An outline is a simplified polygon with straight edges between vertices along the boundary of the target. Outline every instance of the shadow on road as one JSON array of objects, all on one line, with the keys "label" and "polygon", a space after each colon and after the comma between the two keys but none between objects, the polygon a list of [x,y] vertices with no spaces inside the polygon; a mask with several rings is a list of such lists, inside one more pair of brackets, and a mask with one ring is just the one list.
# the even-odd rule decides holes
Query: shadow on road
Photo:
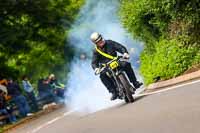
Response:
[{"label": "shadow on road", "polygon": [[135,101],[132,103],[130,103],[128,104],[124,102],[117,105],[113,107],[110,107],[114,109],[115,108],[119,108],[130,105],[131,104],[133,104],[137,102],[143,98],[148,96],[146,95],[144,96],[137,96],[135,97],[134,95]]},{"label": "shadow on road", "polygon": [[148,96],[149,95],[146,95],[142,96],[138,96],[134,97],[135,99],[134,103],[143,98]]}]

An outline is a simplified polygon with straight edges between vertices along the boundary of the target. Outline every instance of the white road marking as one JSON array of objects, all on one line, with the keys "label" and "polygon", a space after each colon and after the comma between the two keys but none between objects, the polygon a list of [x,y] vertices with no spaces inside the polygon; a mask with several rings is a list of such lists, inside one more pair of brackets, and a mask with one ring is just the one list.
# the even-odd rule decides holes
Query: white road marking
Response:
[{"label": "white road marking", "polygon": [[66,116],[76,111],[77,110],[79,109],[75,109],[64,113],[63,116]]},{"label": "white road marking", "polygon": [[[168,88],[153,92],[141,94],[137,94],[133,96],[138,97],[150,95],[160,93],[171,90],[181,87],[188,85],[195,84],[195,83],[199,83],[200,81],[200,80],[195,80],[197,81],[194,81],[187,83],[174,86]],[[41,129],[48,126],[53,123],[63,118],[64,117],[69,115],[73,113],[77,110],[79,109],[75,109],[70,111],[64,113],[64,114],[53,119],[40,126],[34,130],[30,132],[26,132],[29,133],[35,133],[39,131]]]},{"label": "white road marking", "polygon": [[76,109],[69,111],[64,113],[64,114],[53,119],[38,127],[30,132],[26,132],[29,133],[35,133],[42,129],[43,128],[44,128],[57,121],[65,117],[66,116],[67,116],[75,112],[77,109]]},{"label": "white road marking", "polygon": [[181,87],[193,84],[198,83],[200,82],[200,80],[195,80],[197,81],[193,81],[186,83],[182,84],[173,86],[171,87],[166,88],[168,87],[165,88],[167,89],[164,89],[153,92],[141,94],[137,94],[134,96],[138,97],[150,95],[160,93],[171,90]]}]

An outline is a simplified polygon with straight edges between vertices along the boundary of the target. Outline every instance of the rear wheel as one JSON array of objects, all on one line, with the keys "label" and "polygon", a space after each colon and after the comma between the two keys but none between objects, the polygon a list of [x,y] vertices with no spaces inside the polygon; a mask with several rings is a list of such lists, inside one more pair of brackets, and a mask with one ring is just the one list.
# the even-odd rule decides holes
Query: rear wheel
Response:
[{"label": "rear wheel", "polygon": [[130,91],[131,86],[129,82],[125,76],[124,74],[120,74],[119,77],[120,80],[122,84],[124,89],[125,89],[125,94],[126,92],[125,96],[126,94],[125,99],[125,101],[126,103],[131,102],[131,103],[134,102],[134,98],[133,98],[131,90]]}]

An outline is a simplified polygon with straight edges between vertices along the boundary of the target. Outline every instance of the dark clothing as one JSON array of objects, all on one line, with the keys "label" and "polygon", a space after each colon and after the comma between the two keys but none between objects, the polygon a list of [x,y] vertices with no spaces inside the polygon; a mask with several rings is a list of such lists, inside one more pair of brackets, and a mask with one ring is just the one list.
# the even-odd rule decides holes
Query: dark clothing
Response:
[{"label": "dark clothing", "polygon": [[6,101],[4,97],[5,96],[0,96],[0,109],[5,109],[6,107]]},{"label": "dark clothing", "polygon": [[39,93],[41,91],[43,91],[44,87],[43,80],[45,79],[39,79],[37,85]]},{"label": "dark clothing", "polygon": [[51,79],[49,83],[51,89],[53,90],[60,89],[60,86],[57,80],[58,79]]},{"label": "dark clothing", "polygon": [[32,105],[32,109],[35,111],[38,111],[38,106],[36,98],[34,92],[33,91],[31,92],[27,92],[26,94]]},{"label": "dark clothing", "polygon": [[[103,48],[100,50],[108,54],[116,57],[117,56],[117,52],[122,53],[120,54],[128,53],[127,49],[122,45],[118,43],[111,40],[105,40],[105,44]],[[107,58],[98,53],[95,49],[93,52],[92,64],[92,68],[94,69],[99,67],[100,65],[100,64],[109,62],[111,60]]]},{"label": "dark clothing", "polygon": [[58,79],[52,79],[50,82],[51,88],[53,89],[56,94],[56,96],[63,98],[64,98],[64,96],[65,90],[63,86],[61,86],[61,84],[56,80]]},{"label": "dark clothing", "polygon": [[115,89],[116,91],[116,86],[114,82],[114,79],[109,77],[106,73],[101,73],[100,76],[100,78],[102,82],[108,90],[110,93],[114,93]]},{"label": "dark clothing", "polygon": [[0,114],[5,115],[7,115],[10,123],[13,123],[17,121],[15,115],[12,115],[12,113],[10,113],[5,109],[0,109]]},{"label": "dark clothing", "polygon": [[[133,83],[134,87],[136,83],[134,83],[138,80],[136,78],[133,70],[130,63],[128,62],[120,62],[120,68],[124,70],[128,77],[131,83]],[[109,77],[108,77],[106,73],[101,73],[100,76],[100,78],[103,83],[111,94],[112,93],[115,91],[116,86],[114,82],[114,79],[113,79]]]},{"label": "dark clothing", "polygon": [[13,97],[13,100],[17,106],[19,110],[21,116],[23,117],[28,116],[26,115],[30,112],[30,108],[25,97],[22,95],[18,95],[20,96]]},{"label": "dark clothing", "polygon": [[8,83],[7,88],[9,96],[10,95],[13,97],[15,97],[19,95],[21,95],[20,88],[18,84],[13,82],[14,83]]},{"label": "dark clothing", "polygon": [[30,112],[30,108],[25,97],[21,94],[19,85],[18,84],[13,82],[14,83],[8,83],[7,90],[8,88],[8,94],[11,95],[14,102],[17,106],[20,112],[20,114],[23,118],[24,117]]},{"label": "dark clothing", "polygon": [[3,114],[4,115],[8,115],[9,122],[15,122],[16,121],[16,117],[13,115],[12,114],[12,110],[9,114],[9,112],[6,107],[6,101],[4,96],[0,96],[0,115]]},{"label": "dark clothing", "polygon": [[56,93],[55,95],[53,88],[52,90],[50,83],[48,83],[46,79],[41,79],[38,81],[38,85],[39,97],[40,99],[44,99],[42,100],[45,104],[47,103],[56,101],[56,102],[58,101],[56,97]]},{"label": "dark clothing", "polygon": [[133,83],[134,87],[135,86],[135,82],[137,81],[135,74],[131,66],[131,63],[123,61],[123,63],[121,60],[120,64],[120,68],[124,71],[125,71],[125,72],[127,75],[131,83]]},{"label": "dark clothing", "polygon": [[[120,54],[128,53],[127,49],[122,45],[118,43],[111,40],[105,40],[105,44],[104,45],[102,49],[101,47],[101,51],[105,52],[106,53],[115,57],[117,56],[117,52],[122,53]],[[128,62],[122,61],[124,62],[120,62],[119,67],[121,69],[125,71],[130,81],[131,82],[132,82],[134,86],[136,86],[137,80],[133,70],[130,63]],[[92,63],[92,67],[93,69],[101,67],[100,66],[100,64],[106,63],[110,61],[111,60],[107,58],[102,55],[95,50],[94,50],[93,54]],[[116,86],[114,80],[106,75],[106,73],[101,73],[100,76],[100,78],[104,85],[105,85],[109,92],[113,93],[116,92]]]},{"label": "dark clothing", "polygon": [[29,102],[32,108],[32,110],[37,111],[38,111],[38,107],[36,99],[34,92],[34,90],[30,82],[26,79],[25,78],[22,82],[24,90],[26,93],[27,99],[31,102]]}]

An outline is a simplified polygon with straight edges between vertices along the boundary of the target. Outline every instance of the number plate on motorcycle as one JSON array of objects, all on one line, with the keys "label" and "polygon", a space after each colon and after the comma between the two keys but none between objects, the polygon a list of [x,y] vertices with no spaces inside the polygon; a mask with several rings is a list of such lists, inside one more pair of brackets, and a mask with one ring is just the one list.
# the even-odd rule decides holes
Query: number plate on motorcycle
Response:
[{"label": "number plate on motorcycle", "polygon": [[114,62],[110,63],[110,65],[109,65],[111,69],[114,69],[118,67],[119,65],[117,61],[112,61]]}]

